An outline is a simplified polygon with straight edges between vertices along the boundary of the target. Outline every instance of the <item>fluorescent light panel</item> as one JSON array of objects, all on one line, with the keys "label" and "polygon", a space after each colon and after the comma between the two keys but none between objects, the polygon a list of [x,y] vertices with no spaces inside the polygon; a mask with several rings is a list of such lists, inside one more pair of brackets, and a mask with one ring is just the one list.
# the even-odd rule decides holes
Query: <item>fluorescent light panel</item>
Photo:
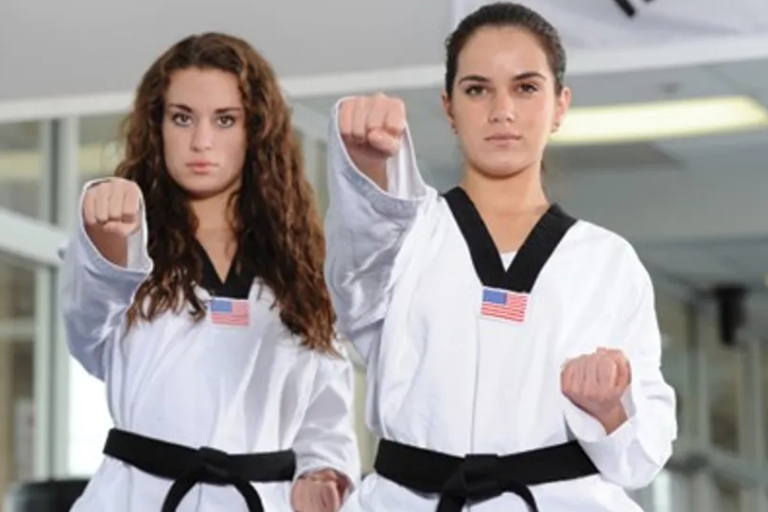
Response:
[{"label": "fluorescent light panel", "polygon": [[578,145],[649,141],[682,137],[699,136],[768,127],[768,111],[758,102],[749,97],[728,96],[719,97],[608,106],[573,108],[568,112],[560,129],[551,139],[553,144]]}]

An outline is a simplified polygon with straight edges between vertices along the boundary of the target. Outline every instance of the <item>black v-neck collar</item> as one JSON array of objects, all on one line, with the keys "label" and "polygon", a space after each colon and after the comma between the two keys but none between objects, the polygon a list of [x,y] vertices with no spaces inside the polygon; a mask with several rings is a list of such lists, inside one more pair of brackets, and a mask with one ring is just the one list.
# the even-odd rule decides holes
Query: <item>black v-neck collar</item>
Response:
[{"label": "black v-neck collar", "polygon": [[475,205],[461,187],[456,187],[443,194],[468,246],[478,278],[486,286],[521,293],[530,293],[542,269],[568,230],[576,223],[576,219],[564,212],[557,204],[553,204],[539,220],[520,248],[508,269],[504,268],[500,253]]},{"label": "black v-neck collar", "polygon": [[198,253],[203,263],[201,282],[199,284],[213,296],[237,299],[247,299],[256,275],[252,272],[248,272],[243,269],[239,269],[237,263],[239,259],[239,248],[228,271],[228,273],[224,281],[221,280],[206,250],[199,241],[195,240],[195,249]]}]

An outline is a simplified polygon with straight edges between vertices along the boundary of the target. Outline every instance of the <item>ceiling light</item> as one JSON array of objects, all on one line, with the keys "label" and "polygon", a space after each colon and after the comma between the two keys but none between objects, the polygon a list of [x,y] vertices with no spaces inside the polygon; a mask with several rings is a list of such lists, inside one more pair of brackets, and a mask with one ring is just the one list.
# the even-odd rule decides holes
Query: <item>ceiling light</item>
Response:
[{"label": "ceiling light", "polygon": [[573,108],[568,112],[560,129],[552,138],[552,143],[576,145],[650,141],[681,137],[699,136],[768,127],[768,111],[758,102],[748,97],[730,96],[606,106]]}]

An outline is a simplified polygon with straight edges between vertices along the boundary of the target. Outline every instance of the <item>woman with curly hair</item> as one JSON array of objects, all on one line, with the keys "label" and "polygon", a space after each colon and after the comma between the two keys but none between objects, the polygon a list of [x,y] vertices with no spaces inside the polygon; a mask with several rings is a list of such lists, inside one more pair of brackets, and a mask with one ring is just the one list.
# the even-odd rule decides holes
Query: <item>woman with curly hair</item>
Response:
[{"label": "woman with curly hair", "polygon": [[323,278],[324,242],[320,221],[287,108],[272,68],[246,41],[212,33],[183,39],[161,56],[143,76],[126,128],[125,157],[111,178],[86,184],[82,193],[78,228],[64,252],[62,296],[70,352],[90,374],[104,381],[114,425],[103,448],[106,457],[72,511],[263,511],[334,512],[360,473],[357,445],[350,419],[353,380],[351,364],[334,338],[335,316]]}]

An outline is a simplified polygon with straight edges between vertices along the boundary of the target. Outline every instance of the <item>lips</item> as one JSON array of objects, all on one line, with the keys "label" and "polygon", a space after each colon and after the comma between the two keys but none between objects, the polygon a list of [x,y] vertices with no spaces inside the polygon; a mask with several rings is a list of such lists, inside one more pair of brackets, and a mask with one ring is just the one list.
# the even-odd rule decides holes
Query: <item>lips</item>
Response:
[{"label": "lips", "polygon": [[217,165],[211,162],[204,161],[188,162],[187,166],[191,173],[198,175],[208,175],[214,172]]},{"label": "lips", "polygon": [[520,140],[522,138],[520,135],[512,134],[504,134],[494,134],[487,137],[486,136],[486,140],[494,142],[507,142]]}]

